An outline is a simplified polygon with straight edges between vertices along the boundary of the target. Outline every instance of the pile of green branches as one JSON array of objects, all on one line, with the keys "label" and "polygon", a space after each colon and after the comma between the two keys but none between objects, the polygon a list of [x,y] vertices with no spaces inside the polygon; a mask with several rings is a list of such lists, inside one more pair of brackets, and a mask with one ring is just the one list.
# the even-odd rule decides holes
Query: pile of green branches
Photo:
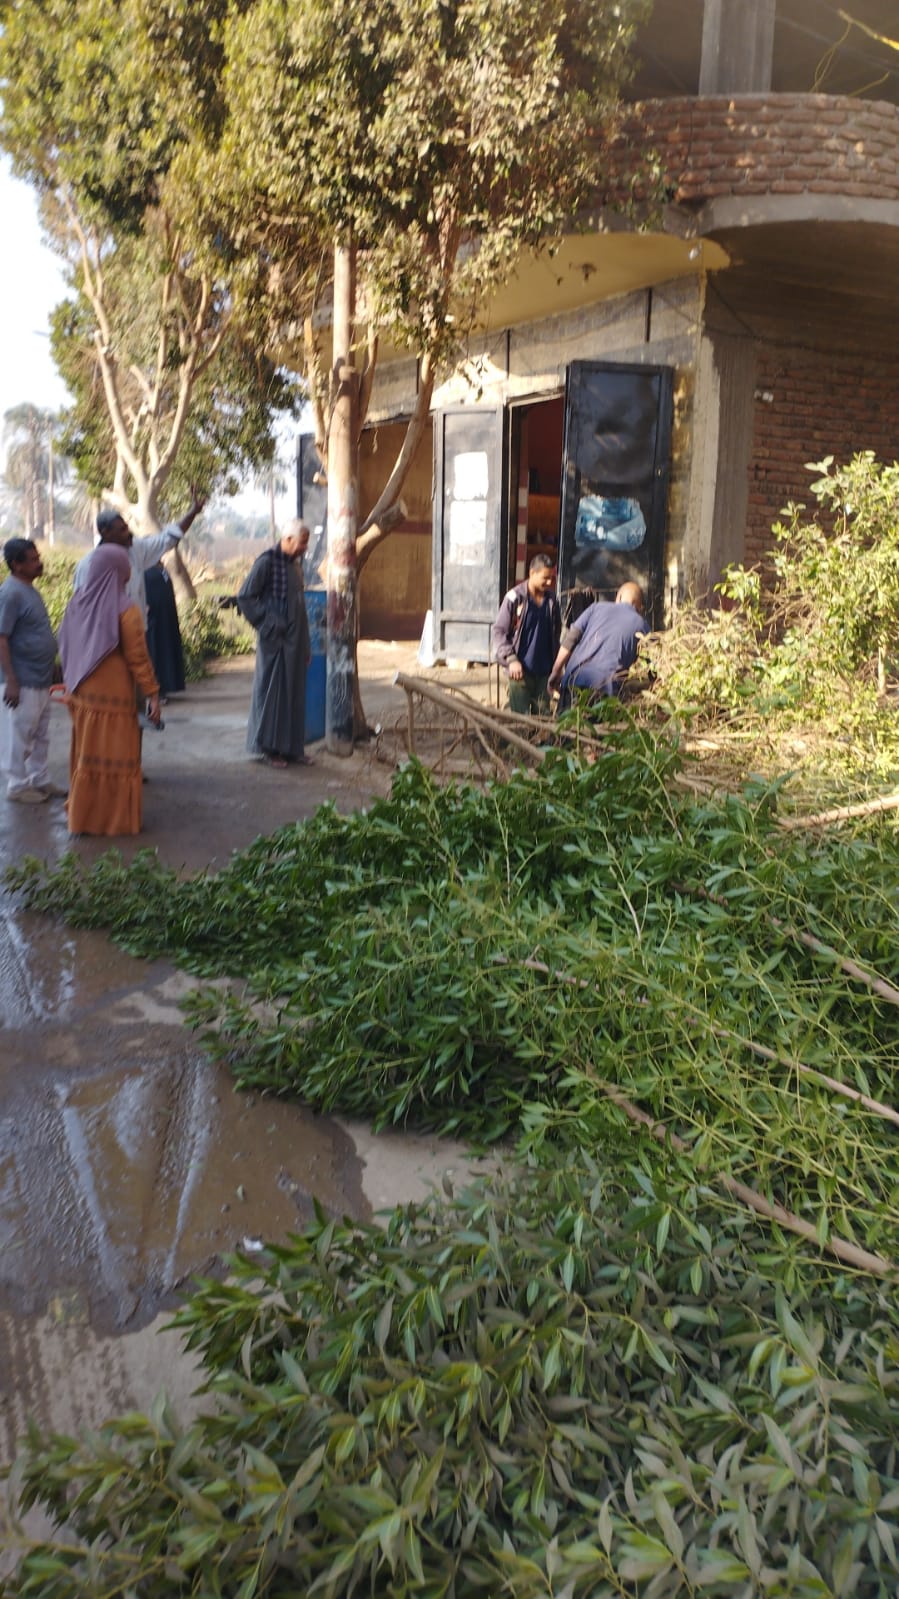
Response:
[{"label": "pile of green branches", "polygon": [[345,1595],[590,1599],[777,1596],[887,1598],[898,1586],[899,1313],[895,1291],[816,1265],[789,1244],[773,1242],[742,1212],[723,1213],[686,1175],[664,1187],[642,1167],[637,1150],[634,1169],[583,1159],[494,1181],[459,1198],[396,1210],[386,1229],[318,1218],[303,1236],[233,1265],[228,1283],[205,1282],[176,1319],[202,1358],[210,1400],[200,1417],[183,1427],[162,1403],[150,1416],[126,1415],[84,1441],[33,1438],[17,1480],[26,1506],[40,1501],[58,1518],[66,1538],[32,1548],[7,1592],[36,1599],[73,1599],[86,1593],[168,1599],[172,1595],[330,1599]]},{"label": "pile of green branches", "polygon": [[109,931],[127,948],[229,983],[195,991],[190,1017],[241,1084],[347,1114],[434,1129],[502,1149],[519,1171],[451,1202],[397,1210],[385,1231],[327,1220],[199,1290],[178,1317],[204,1364],[216,1407],[183,1429],[165,1409],[112,1422],[90,1441],[33,1438],[18,1470],[25,1503],[44,1502],[76,1542],[35,1546],[8,1592],[61,1599],[77,1594],[269,1596],[535,1596],[856,1595],[884,1599],[896,1591],[899,1421],[899,1108],[899,871],[894,820],[888,813],[827,831],[782,828],[783,789],[756,782],[731,798],[698,795],[687,783],[677,750],[616,710],[595,764],[552,750],[541,768],[485,790],[442,786],[413,762],[368,812],[341,817],[331,807],[256,843],[221,871],[181,882],[146,851],[128,866],[113,852],[86,868],[71,856],[53,870],[31,860],[8,875],[31,907]]},{"label": "pile of green branches", "polygon": [[311,820],[261,839],[220,873],[180,884],[147,853],[128,868],[113,854],[85,872],[72,858],[47,875],[33,862],[14,875],[33,906],[60,910],[76,924],[107,927],[134,954],[167,955],[196,972],[242,980],[194,994],[191,1017],[243,1087],[298,1097],[316,1109],[451,1132],[482,1146],[510,1136],[529,1154],[617,1145],[643,1117],[658,1125],[658,1169],[684,1150],[710,1183],[750,1185],[766,1205],[784,1207],[822,1247],[840,1242],[892,1259],[899,1234],[895,1069],[899,1051],[899,890],[893,821],[869,820],[864,833],[812,836],[778,827],[778,790],[760,786],[723,801],[679,789],[677,752],[635,727],[607,735],[607,753],[592,766],[555,751],[538,772],[489,789],[442,788],[414,764],[367,814],[343,817],[326,807]]}]

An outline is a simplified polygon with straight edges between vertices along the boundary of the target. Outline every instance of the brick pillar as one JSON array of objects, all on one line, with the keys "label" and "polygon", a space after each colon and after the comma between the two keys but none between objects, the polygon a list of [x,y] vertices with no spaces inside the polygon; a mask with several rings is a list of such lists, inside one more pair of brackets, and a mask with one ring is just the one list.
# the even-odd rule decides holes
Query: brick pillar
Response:
[{"label": "brick pillar", "polygon": [[773,45],[776,0],[705,0],[704,8],[699,90],[700,96],[766,92],[772,88]]},{"label": "brick pillar", "polygon": [[686,593],[697,599],[710,598],[724,566],[744,560],[749,486],[749,469],[753,435],[756,352],[754,342],[705,325],[701,336],[696,361],[696,382],[693,410],[693,432],[687,524],[682,553]]}]

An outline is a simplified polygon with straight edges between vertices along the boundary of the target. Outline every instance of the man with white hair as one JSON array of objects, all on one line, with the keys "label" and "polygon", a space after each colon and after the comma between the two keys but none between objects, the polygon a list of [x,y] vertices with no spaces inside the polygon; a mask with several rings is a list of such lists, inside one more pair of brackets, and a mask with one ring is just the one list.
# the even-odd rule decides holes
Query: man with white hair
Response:
[{"label": "man with white hair", "polygon": [[237,607],[257,632],[254,681],[247,735],[247,751],[265,759],[272,766],[283,770],[288,764],[313,765],[304,748],[306,675],[311,656],[310,635],[305,603],[302,562],[311,534],[306,523],[296,519],[288,523],[278,543],[258,557],[237,596]]}]

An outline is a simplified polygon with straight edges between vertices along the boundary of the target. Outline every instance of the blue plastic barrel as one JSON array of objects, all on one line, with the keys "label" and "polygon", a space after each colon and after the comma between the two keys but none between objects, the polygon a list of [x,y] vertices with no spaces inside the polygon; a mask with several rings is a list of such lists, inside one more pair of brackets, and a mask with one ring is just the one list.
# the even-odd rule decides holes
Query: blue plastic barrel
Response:
[{"label": "blue plastic barrel", "polygon": [[311,657],[307,670],[305,713],[305,743],[312,743],[323,738],[325,734],[326,718],[327,624],[327,595],[325,589],[306,589],[305,600],[309,626]]}]

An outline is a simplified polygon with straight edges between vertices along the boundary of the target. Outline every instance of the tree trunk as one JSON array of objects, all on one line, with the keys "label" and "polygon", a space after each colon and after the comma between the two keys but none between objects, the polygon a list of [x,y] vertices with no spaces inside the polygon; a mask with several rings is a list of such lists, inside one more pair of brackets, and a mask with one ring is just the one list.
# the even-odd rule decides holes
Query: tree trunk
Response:
[{"label": "tree trunk", "polygon": [[43,534],[42,501],[42,485],[38,476],[36,465],[32,468],[31,491],[30,530],[28,536],[39,540]]},{"label": "tree trunk", "polygon": [[196,602],[197,596],[195,587],[181,552],[179,544],[166,556],[166,564],[170,570],[177,599],[182,605],[188,605]]},{"label": "tree trunk", "polygon": [[353,363],[353,331],[355,315],[355,246],[350,240],[335,244],[334,281],[332,392],[335,396],[328,432],[328,545],[326,746],[330,753],[350,757],[354,747],[356,684],[356,571],[355,550],[358,519],[358,374]]}]

